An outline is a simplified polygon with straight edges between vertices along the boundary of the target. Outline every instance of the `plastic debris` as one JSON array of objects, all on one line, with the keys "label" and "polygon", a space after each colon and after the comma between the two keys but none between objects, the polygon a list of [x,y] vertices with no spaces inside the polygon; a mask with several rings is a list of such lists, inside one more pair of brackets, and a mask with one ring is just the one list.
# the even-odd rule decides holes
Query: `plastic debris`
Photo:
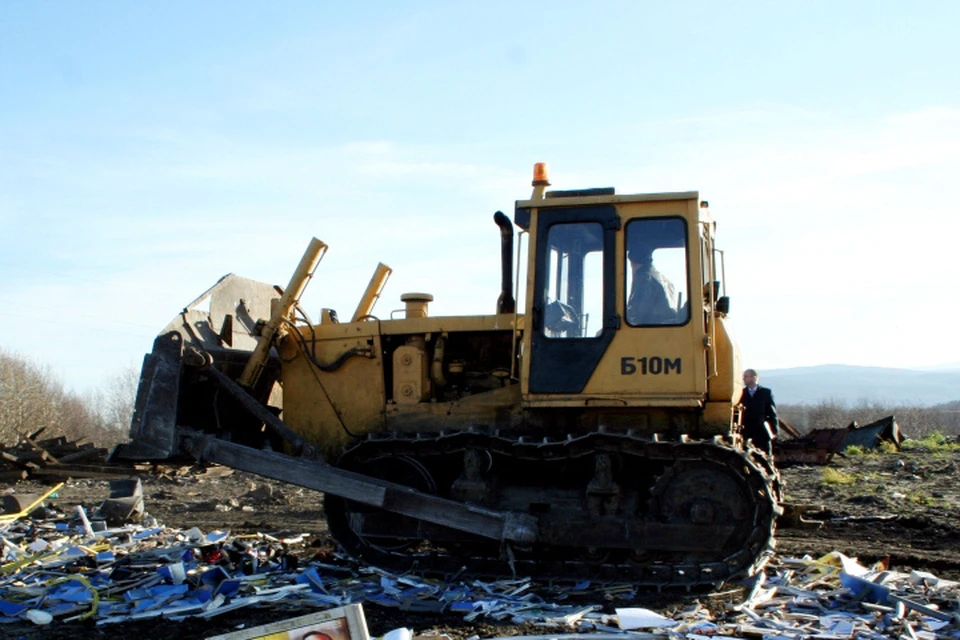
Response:
[{"label": "plastic debris", "polygon": [[400,627],[401,628],[393,629],[382,636],[382,640],[412,640],[413,636],[413,632],[410,628]]},{"label": "plastic debris", "polygon": [[672,627],[677,625],[676,621],[645,608],[618,608],[616,611],[619,627],[624,630],[629,630],[645,628],[651,628]]},{"label": "plastic debris", "polygon": [[[775,558],[751,584],[730,586],[721,594],[712,594],[710,610],[687,599],[662,611],[624,606],[637,597],[636,585],[590,581],[542,584],[529,579],[475,580],[453,576],[446,580],[391,573],[332,552],[311,559],[305,547],[309,534],[281,531],[245,535],[164,527],[147,514],[139,521],[113,526],[94,509],[59,510],[53,504],[29,519],[20,517],[0,524],[0,623],[28,620],[42,625],[90,618],[99,625],[151,618],[216,617],[246,607],[329,608],[365,604],[421,613],[453,613],[467,622],[482,620],[541,626],[546,632],[528,639],[559,638],[588,635],[594,640],[620,636],[638,640],[702,640],[749,636],[776,639],[937,640],[960,637],[960,585],[925,571],[901,573],[884,566],[865,567],[854,559],[835,552],[819,558]],[[404,637],[409,630],[397,629],[394,634]]]},{"label": "plastic debris", "polygon": [[53,620],[53,615],[45,611],[33,609],[25,611],[24,617],[35,624],[40,625],[45,625],[50,624]]}]

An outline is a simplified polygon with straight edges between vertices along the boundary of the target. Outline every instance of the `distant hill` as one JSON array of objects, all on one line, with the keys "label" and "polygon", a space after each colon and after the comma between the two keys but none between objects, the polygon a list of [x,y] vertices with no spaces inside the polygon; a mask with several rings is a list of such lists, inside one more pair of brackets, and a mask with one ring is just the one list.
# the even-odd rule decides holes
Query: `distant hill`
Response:
[{"label": "distant hill", "polygon": [[922,371],[940,371],[938,372],[952,371],[956,372],[960,371],[960,361],[955,363],[951,363],[943,364],[927,367],[923,367],[917,370]]},{"label": "distant hill", "polygon": [[851,405],[863,402],[876,402],[887,405],[905,405],[930,406],[960,400],[960,366],[939,367],[935,369],[918,370],[842,365],[821,365],[817,366],[767,370],[761,371],[761,384],[773,389],[778,404],[816,403],[827,400],[837,400]]}]

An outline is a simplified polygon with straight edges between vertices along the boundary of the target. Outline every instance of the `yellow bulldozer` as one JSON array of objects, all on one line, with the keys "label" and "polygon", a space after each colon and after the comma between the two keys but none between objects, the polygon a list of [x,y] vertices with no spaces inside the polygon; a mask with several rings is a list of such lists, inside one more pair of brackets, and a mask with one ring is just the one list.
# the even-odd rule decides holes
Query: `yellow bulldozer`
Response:
[{"label": "yellow bulldozer", "polygon": [[[349,322],[327,308],[315,324],[298,301],[328,247],[314,238],[285,289],[229,274],[188,306],[160,334],[144,360],[129,443],[116,449],[115,458],[161,460],[189,456],[324,492],[326,517],[331,533],[346,550],[382,567],[429,572],[468,570],[476,574],[626,580],[653,588],[707,586],[756,572],[773,553],[775,518],[781,510],[781,483],[771,458],[743,441],[738,407],[740,358],[730,330],[721,252],[715,247],[715,224],[697,192],[620,195],[611,188],[551,191],[544,164],[536,164],[531,198],[515,202],[513,221],[500,211],[493,216],[501,238],[501,292],[492,315],[431,317],[429,293],[404,293],[402,317],[379,317],[374,310],[391,270],[380,264]],[[516,302],[522,286],[524,309]]]}]

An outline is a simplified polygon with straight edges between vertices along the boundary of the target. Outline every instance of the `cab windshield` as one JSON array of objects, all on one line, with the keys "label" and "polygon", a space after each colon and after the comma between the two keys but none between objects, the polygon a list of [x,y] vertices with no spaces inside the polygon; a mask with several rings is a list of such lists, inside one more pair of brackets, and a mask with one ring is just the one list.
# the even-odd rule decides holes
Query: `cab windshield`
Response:
[{"label": "cab windshield", "polygon": [[575,338],[592,337],[602,329],[603,305],[603,227],[599,222],[555,223],[548,231],[543,297],[544,321],[543,326],[544,336],[551,338]]}]

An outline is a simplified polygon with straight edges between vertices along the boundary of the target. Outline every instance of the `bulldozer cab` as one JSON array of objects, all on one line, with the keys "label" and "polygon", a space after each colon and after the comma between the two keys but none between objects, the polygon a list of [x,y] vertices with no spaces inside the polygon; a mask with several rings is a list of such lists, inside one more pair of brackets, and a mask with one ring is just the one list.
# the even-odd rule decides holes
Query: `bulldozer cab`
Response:
[{"label": "bulldozer cab", "polygon": [[706,394],[711,341],[715,328],[710,311],[715,305],[712,226],[707,209],[701,207],[697,192],[630,195],[618,196],[610,189],[542,193],[536,186],[531,200],[516,202],[515,223],[530,233],[526,304],[527,329],[523,338],[522,394],[527,406],[646,406],[663,403],[696,406]]}]

